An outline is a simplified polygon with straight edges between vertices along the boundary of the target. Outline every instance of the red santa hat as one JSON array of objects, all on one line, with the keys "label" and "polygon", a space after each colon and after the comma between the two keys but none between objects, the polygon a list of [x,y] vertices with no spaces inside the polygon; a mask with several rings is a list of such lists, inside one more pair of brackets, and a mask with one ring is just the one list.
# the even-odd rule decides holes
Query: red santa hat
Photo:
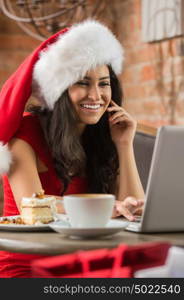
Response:
[{"label": "red santa hat", "polygon": [[69,30],[67,28],[55,34],[45,41],[30,55],[24,61],[14,73],[5,83],[0,94],[0,174],[7,173],[12,159],[7,144],[19,127],[25,107],[25,105],[32,92],[39,98],[43,105],[52,110],[54,105],[61,95],[66,89],[84,76],[86,72],[100,65],[106,64],[111,66],[113,70],[117,75],[121,73],[123,58],[123,48],[111,31],[105,26],[97,21],[93,20],[88,20],[81,23],[71,26]]}]

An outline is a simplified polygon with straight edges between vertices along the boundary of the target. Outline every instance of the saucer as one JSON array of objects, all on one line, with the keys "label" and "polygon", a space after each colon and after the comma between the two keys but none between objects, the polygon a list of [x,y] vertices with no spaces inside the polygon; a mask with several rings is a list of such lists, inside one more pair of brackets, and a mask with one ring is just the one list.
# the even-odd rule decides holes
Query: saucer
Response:
[{"label": "saucer", "polygon": [[111,235],[117,233],[121,231],[126,227],[127,227],[128,223],[127,221],[111,219],[106,226],[107,227],[91,228],[79,228],[71,227],[68,221],[64,220],[60,220],[49,225],[53,230],[59,233],[67,236],[83,238],[93,238],[103,236]]}]

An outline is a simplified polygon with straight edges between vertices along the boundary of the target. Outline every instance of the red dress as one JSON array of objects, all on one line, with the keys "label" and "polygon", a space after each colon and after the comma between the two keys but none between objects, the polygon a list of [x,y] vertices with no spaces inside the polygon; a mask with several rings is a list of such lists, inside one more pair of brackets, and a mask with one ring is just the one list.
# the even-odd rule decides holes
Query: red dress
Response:
[{"label": "red dress", "polygon": [[[44,136],[38,117],[27,113],[25,113],[21,125],[19,129],[14,137],[19,138],[27,142],[33,149],[41,161],[46,165],[48,170],[45,172],[39,173],[39,175],[45,194],[52,195],[56,195],[61,196],[62,184],[60,180],[57,176],[53,166],[52,159],[49,149],[45,140]],[[5,251],[0,251],[0,278],[31,277],[31,270],[30,265],[32,260],[46,256],[40,255],[25,254],[17,253],[13,253]],[[19,214],[9,182],[7,176],[3,176],[4,201],[3,216],[19,215]],[[85,178],[81,177],[74,177],[72,181],[69,185],[67,190],[65,194],[87,193],[87,183]]]}]

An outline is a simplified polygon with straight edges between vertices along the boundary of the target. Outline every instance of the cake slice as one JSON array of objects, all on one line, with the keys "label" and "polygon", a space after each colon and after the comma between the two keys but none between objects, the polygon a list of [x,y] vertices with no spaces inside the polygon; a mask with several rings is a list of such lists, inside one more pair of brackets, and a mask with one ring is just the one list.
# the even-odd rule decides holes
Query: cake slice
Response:
[{"label": "cake slice", "polygon": [[29,225],[40,224],[46,224],[50,222],[54,221],[55,210],[55,206],[56,198],[52,196],[48,197],[42,195],[42,197],[36,195],[39,195],[34,193],[33,197],[24,197],[22,198],[21,207],[21,216],[23,223]]}]

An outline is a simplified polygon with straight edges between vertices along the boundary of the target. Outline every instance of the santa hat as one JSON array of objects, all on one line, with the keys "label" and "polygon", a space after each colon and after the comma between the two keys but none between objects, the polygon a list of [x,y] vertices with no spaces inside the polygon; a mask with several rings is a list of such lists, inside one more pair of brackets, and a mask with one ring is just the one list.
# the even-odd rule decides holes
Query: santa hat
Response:
[{"label": "santa hat", "polygon": [[29,56],[25,60],[16,71],[5,83],[0,94],[0,174],[7,173],[11,162],[11,156],[7,146],[8,141],[12,138],[19,127],[25,107],[27,101],[31,94],[33,87],[33,93],[42,101],[42,105],[46,106],[50,109],[53,109],[54,105],[61,95],[66,89],[84,76],[89,70],[94,68],[99,65],[110,65],[116,74],[120,74],[123,60],[123,51],[122,46],[110,30],[105,26],[97,21],[92,20],[88,20],[81,23],[74,25],[68,30],[67,28],[55,34],[45,41]]}]

